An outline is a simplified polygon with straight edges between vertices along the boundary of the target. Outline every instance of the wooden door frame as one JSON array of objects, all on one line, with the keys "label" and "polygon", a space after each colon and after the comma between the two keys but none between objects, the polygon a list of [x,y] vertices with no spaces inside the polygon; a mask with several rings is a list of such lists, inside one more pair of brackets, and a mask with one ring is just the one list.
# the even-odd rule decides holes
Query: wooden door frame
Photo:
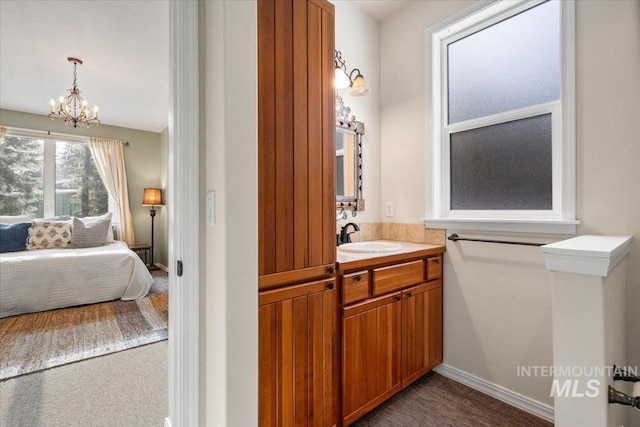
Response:
[{"label": "wooden door frame", "polygon": [[[200,393],[199,362],[200,331],[199,322],[199,291],[202,280],[201,266],[200,207],[199,163],[200,149],[199,106],[199,33],[198,2],[191,0],[169,1],[170,96],[168,156],[169,168],[169,313],[168,371],[169,387],[169,414],[165,421],[165,427],[200,426],[199,413]],[[182,262],[182,276],[177,275],[178,261]]]}]

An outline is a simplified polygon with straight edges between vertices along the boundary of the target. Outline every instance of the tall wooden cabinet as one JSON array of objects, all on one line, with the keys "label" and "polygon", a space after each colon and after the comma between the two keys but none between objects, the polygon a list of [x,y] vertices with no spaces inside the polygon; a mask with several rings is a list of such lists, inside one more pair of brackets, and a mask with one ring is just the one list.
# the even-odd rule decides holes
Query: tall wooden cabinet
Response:
[{"label": "tall wooden cabinet", "polygon": [[326,0],[258,0],[258,98],[259,260],[259,415],[261,426],[290,425],[334,426],[339,424],[339,298],[336,286],[335,191],[335,106],[333,82],[334,66],[334,6]]},{"label": "tall wooden cabinet", "polygon": [[326,0],[258,0],[258,7],[258,134],[259,222],[259,275],[268,275],[336,263],[335,188],[335,98],[333,82],[334,70],[334,6]]},{"label": "tall wooden cabinet", "polygon": [[339,404],[339,396],[334,386],[338,378],[339,354],[335,339],[339,335],[337,312],[339,301],[333,278],[261,292],[259,299],[259,409],[260,425],[267,426],[285,425],[298,426],[337,426],[337,412]]}]

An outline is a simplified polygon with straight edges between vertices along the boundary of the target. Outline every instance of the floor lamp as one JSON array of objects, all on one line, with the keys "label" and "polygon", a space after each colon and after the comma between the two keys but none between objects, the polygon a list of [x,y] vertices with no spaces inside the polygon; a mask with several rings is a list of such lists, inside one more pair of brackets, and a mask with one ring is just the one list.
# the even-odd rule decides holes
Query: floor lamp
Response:
[{"label": "floor lamp", "polygon": [[156,213],[155,205],[161,206],[163,205],[162,198],[162,189],[154,188],[145,188],[143,198],[143,205],[151,205],[150,213],[151,219],[151,246],[150,250],[151,254],[151,262],[149,266],[149,270],[155,270],[159,269],[155,266],[154,259],[154,218]]}]

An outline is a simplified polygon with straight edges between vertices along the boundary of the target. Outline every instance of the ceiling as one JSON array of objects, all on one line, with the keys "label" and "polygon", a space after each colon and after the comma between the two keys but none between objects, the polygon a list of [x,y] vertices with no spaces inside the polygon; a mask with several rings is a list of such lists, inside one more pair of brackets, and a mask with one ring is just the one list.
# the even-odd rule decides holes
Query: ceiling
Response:
[{"label": "ceiling", "polygon": [[410,0],[351,0],[355,5],[380,21],[381,21],[386,17],[391,15],[404,6],[409,3]]},{"label": "ceiling", "polygon": [[66,60],[69,55],[85,61],[78,68],[78,85],[90,107],[98,105],[101,122],[105,124],[158,132],[167,127],[169,103],[169,12],[167,0],[117,1],[49,1],[0,0],[0,108],[39,114],[49,114],[49,100],[68,94],[67,90],[72,87],[73,65]]}]

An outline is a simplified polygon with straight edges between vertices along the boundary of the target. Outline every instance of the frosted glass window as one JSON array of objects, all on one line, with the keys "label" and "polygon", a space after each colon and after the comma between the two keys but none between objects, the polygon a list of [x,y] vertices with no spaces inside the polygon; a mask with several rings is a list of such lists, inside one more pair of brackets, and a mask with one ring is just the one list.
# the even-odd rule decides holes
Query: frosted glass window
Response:
[{"label": "frosted glass window", "polygon": [[560,25],[559,2],[551,1],[527,10],[448,45],[448,120],[450,124],[535,105],[558,100],[560,91]]},{"label": "frosted glass window", "polygon": [[479,128],[452,134],[450,141],[451,185],[451,210],[552,210],[552,128],[551,113],[538,116]]}]

